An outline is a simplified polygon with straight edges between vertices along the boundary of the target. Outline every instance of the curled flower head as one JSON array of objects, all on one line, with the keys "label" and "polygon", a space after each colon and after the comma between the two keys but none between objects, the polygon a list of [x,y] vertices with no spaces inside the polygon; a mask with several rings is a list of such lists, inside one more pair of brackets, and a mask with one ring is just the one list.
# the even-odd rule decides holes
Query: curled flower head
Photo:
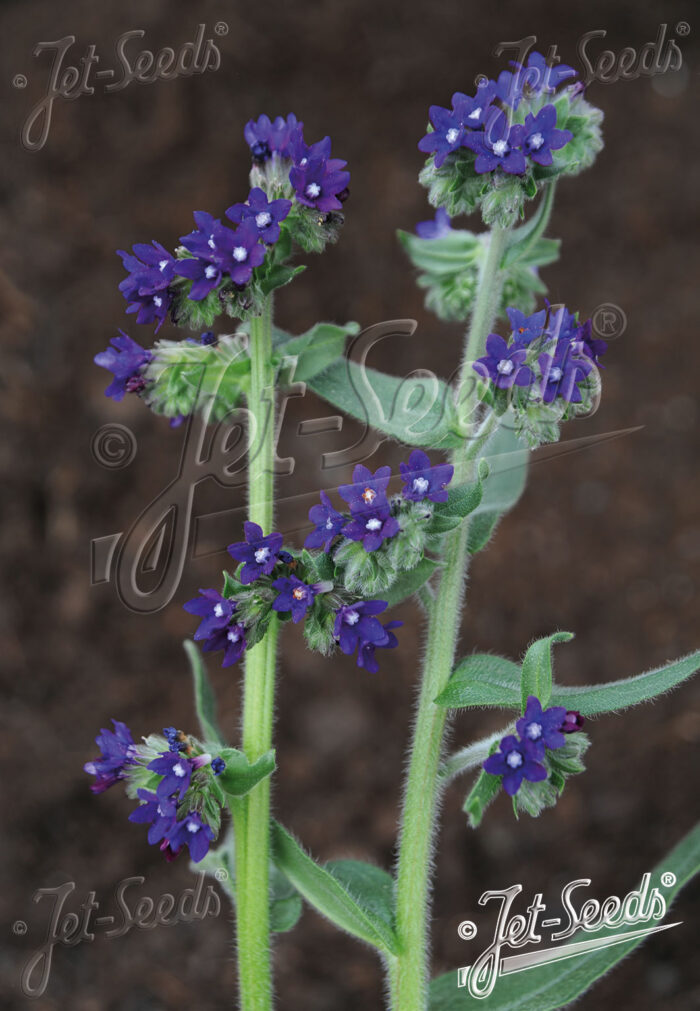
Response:
[{"label": "curled flower head", "polygon": [[113,372],[114,378],[105,391],[105,396],[121,402],[126,392],[140,392],[146,385],[141,374],[143,368],[153,357],[152,352],[145,349],[120,329],[118,336],[111,339],[109,348],[94,357],[94,363]]},{"label": "curled flower head", "polygon": [[125,777],[127,767],[135,762],[138,756],[137,748],[128,727],[122,722],[112,719],[114,731],[103,728],[95,740],[101,753],[98,759],[88,762],[84,766],[84,771],[97,778],[90,788],[93,793],[101,793]]}]

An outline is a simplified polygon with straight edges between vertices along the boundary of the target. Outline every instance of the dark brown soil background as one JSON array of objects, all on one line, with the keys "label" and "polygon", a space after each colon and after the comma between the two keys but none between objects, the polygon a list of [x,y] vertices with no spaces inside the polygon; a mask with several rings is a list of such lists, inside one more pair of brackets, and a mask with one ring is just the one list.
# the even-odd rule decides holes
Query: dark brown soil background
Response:
[{"label": "dark brown soil background", "polygon": [[[590,172],[561,184],[550,234],[563,238],[563,260],[544,272],[552,298],[590,314],[603,302],[623,307],[629,325],[607,356],[602,406],[592,419],[569,426],[566,440],[643,425],[637,433],[535,466],[525,499],[473,567],[462,647],[519,656],[530,639],[562,627],[576,632],[575,642],[558,648],[558,677],[571,684],[628,676],[696,649],[700,547],[698,432],[697,166],[699,161],[696,12],[685,3],[494,4],[450,1],[300,3],[24,1],[0,6],[2,58],[2,397],[2,655],[7,696],[2,711],[3,848],[2,1007],[45,1011],[150,1011],[188,1007],[206,1011],[232,1006],[234,967],[229,915],[56,950],[47,993],[32,1002],[20,992],[20,969],[46,936],[49,908],[31,901],[36,889],[73,880],[73,909],[94,889],[103,915],[115,911],[114,889],[124,877],[144,875],[142,894],[178,893],[192,882],[185,860],[168,867],[127,817],[131,806],[119,791],[93,798],[83,771],[96,731],[117,715],[139,736],[170,723],[193,729],[189,676],[180,643],[195,627],[180,605],[200,586],[215,584],[226,554],[190,559],[174,602],[160,612],[139,617],[121,605],[111,585],[89,585],[90,539],[125,529],[174,474],[183,437],[134,400],[117,405],[102,396],[107,376],[91,362],[120,325],[147,344],[152,332],[124,317],[116,249],[156,237],[169,246],[190,227],[192,209],[221,210],[247,193],[248,155],[241,128],[252,115],[297,112],[311,140],[328,133],[353,172],[343,239],[277,299],[279,324],[300,333],[317,319],[370,323],[406,316],[420,321],[415,337],[377,350],[376,365],[402,374],[421,366],[447,375],[459,359],[460,327],[441,324],[426,312],[394,233],[430,215],[417,178],[427,108],[499,68],[493,46],[532,33],[578,67],[577,41],[588,29],[608,30],[593,52],[653,41],[660,23],[690,22],[678,75],[591,86],[590,95],[605,111],[606,148]],[[590,724],[589,772],[571,783],[556,810],[516,824],[503,797],[474,834],[460,812],[466,782],[451,787],[444,803],[433,922],[435,972],[467,963],[481,947],[458,940],[457,924],[477,914],[480,892],[518,882],[553,901],[565,881],[590,876],[594,895],[623,894],[689,830],[697,816],[700,682],[649,706]],[[275,811],[320,858],[351,856],[392,865],[397,807],[423,632],[419,611],[405,605],[401,645],[372,677],[344,658],[329,663],[307,652],[296,630],[285,635],[280,671]],[[29,154],[19,142],[21,124],[46,88],[48,57],[33,58],[34,44],[74,33],[73,63],[94,43],[105,67],[115,66],[114,43],[125,30],[143,28],[148,49],[185,43],[202,23],[227,22],[217,73],[105,93],[57,104],[44,150]],[[383,982],[374,956],[306,910],[298,928],[276,940],[278,1006],[286,1011],[351,1011],[381,1008]],[[586,1009],[684,1010],[700,1006],[698,884],[683,892],[674,912],[683,925],[649,942],[580,1003]],[[280,481],[282,499],[347,480],[349,468],[321,474],[320,453],[349,444],[351,432],[296,440],[292,421],[331,413],[310,394],[293,405],[283,452],[297,458],[295,474]],[[91,456],[91,435],[112,420],[131,427],[139,450],[128,469],[106,471]],[[225,725],[237,733],[239,670],[224,671],[210,660]],[[456,719],[451,737],[457,746],[501,724],[499,715],[475,713]],[[208,485],[197,490],[198,515],[242,505],[241,493]],[[281,505],[283,525],[292,528],[304,515],[293,503]],[[399,462],[401,449],[385,444],[370,462]],[[11,85],[20,72],[30,80],[24,91]],[[240,534],[240,513],[226,539]]]}]

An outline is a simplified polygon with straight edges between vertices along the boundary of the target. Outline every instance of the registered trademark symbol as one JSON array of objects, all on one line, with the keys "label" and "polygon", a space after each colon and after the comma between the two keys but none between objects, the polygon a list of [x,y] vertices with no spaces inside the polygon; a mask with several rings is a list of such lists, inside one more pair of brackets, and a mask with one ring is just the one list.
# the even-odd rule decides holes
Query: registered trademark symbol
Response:
[{"label": "registered trademark symbol", "polygon": [[471,940],[477,935],[477,926],[471,921],[462,921],[457,928],[458,935],[465,940]]},{"label": "registered trademark symbol", "polygon": [[215,33],[220,36],[224,36],[228,34],[229,28],[226,22],[220,21],[215,24]]},{"label": "registered trademark symbol", "polygon": [[16,74],[12,81],[13,87],[20,89],[26,88],[28,82],[27,77],[23,74]]},{"label": "registered trademark symbol", "polygon": [[215,877],[217,881],[227,881],[229,876],[228,872],[225,868],[221,867],[215,871]]},{"label": "registered trademark symbol", "polygon": [[28,928],[27,923],[22,920],[18,920],[13,923],[12,929],[14,934],[18,936],[26,935]]},{"label": "registered trademark symbol", "polygon": [[664,872],[661,876],[661,882],[663,886],[668,887],[673,886],[676,882],[676,875],[672,872]]},{"label": "registered trademark symbol", "polygon": [[622,308],[613,303],[603,303],[597,307],[591,318],[592,329],[598,337],[608,340],[619,338],[625,331],[627,324],[627,318]]},{"label": "registered trademark symbol", "polygon": [[679,21],[676,26],[676,33],[681,36],[687,36],[691,30],[690,26],[687,22],[683,21]]}]

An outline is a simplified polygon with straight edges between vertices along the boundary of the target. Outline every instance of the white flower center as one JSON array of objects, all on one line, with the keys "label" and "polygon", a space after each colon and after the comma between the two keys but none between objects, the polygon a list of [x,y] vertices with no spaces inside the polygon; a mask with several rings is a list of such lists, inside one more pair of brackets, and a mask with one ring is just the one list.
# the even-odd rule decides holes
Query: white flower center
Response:
[{"label": "white flower center", "polygon": [[345,613],[345,622],[353,627],[359,620],[360,616],[357,611],[350,611]]},{"label": "white flower center", "polygon": [[210,248],[213,249],[215,248],[215,243],[214,238],[212,233],[209,238],[207,243]]},{"label": "white flower center", "polygon": [[187,824],[187,829],[189,833],[195,834],[200,830],[200,826],[195,822],[190,820]]},{"label": "white flower center", "polygon": [[319,196],[321,192],[321,188],[319,184],[315,182],[307,184],[306,191],[306,195],[311,198],[315,198]]},{"label": "white flower center", "polygon": [[509,375],[513,372],[514,364],[511,360],[505,359],[499,361],[496,367],[498,373],[502,375]]},{"label": "white flower center", "polygon": [[376,518],[372,518],[366,522],[366,529],[371,531],[375,531],[381,529],[382,523],[380,519]]},{"label": "white flower center", "polygon": [[162,305],[162,297],[157,295],[158,296],[154,296],[153,301],[156,306],[156,307],[160,308]]},{"label": "white flower center", "polygon": [[234,259],[238,262],[242,262],[246,260],[248,254],[247,249],[243,246],[237,246],[233,248],[232,254]]},{"label": "white flower center", "polygon": [[160,260],[158,265],[161,272],[163,272],[167,266],[169,261],[166,259]]},{"label": "white flower center", "polygon": [[256,563],[260,564],[264,564],[268,560],[270,553],[270,549],[267,547],[263,547],[256,550],[254,556]]},{"label": "white flower center", "polygon": [[493,151],[497,156],[502,157],[507,153],[508,149],[508,144],[506,140],[501,139],[497,141],[493,144]]},{"label": "white flower center", "polygon": [[372,489],[368,487],[364,491],[361,496],[365,503],[370,504],[373,502],[377,495],[377,493]]},{"label": "white flower center", "polygon": [[453,127],[448,130],[446,134],[446,139],[449,144],[454,144],[457,139],[459,135],[459,130]]},{"label": "white flower center", "polygon": [[538,740],[542,735],[542,725],[534,721],[529,723],[528,723],[525,729],[526,735],[530,740]]},{"label": "white flower center", "polygon": [[217,270],[213,265],[210,265],[205,268],[205,276],[207,279],[211,279],[216,276]]},{"label": "white flower center", "polygon": [[175,776],[179,778],[183,778],[186,774],[186,770],[180,762],[174,765],[172,770]]},{"label": "white flower center", "polygon": [[300,587],[296,587],[293,591],[292,595],[295,599],[299,601],[304,599],[306,595],[304,589]]},{"label": "white flower center", "polygon": [[562,377],[563,373],[561,367],[556,366],[551,369],[549,376],[549,382],[555,382],[559,381]]},{"label": "white flower center", "polygon": [[262,211],[255,215],[255,222],[258,228],[264,228],[268,226],[271,222],[272,218],[270,213],[266,211]]},{"label": "white flower center", "polygon": [[541,148],[544,143],[544,136],[539,132],[537,132],[529,138],[529,145],[532,149],[537,150]]},{"label": "white flower center", "polygon": [[469,114],[467,118],[473,120],[478,119],[482,111],[482,107],[478,107]]},{"label": "white flower center", "polygon": [[215,616],[219,618],[223,617],[224,613],[224,609],[222,603],[217,603],[214,607],[213,612]]},{"label": "white flower center", "polygon": [[325,525],[325,529],[330,530],[334,529],[333,528],[333,521],[331,517],[328,517],[328,518]]},{"label": "white flower center", "polygon": [[520,753],[516,751],[511,751],[506,758],[506,763],[510,768],[515,769],[520,767],[523,763],[523,759]]},{"label": "white flower center", "polygon": [[240,632],[235,628],[231,628],[227,634],[227,638],[230,642],[235,643],[239,641],[240,637]]},{"label": "white flower center", "polygon": [[426,478],[422,477],[414,478],[413,485],[413,489],[418,492],[422,493],[426,492],[429,488],[429,482]]}]

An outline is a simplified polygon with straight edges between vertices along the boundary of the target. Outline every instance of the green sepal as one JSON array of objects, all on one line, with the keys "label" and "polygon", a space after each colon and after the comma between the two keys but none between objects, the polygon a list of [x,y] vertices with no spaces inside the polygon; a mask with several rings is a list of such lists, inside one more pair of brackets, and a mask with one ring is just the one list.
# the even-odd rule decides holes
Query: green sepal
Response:
[{"label": "green sepal", "polygon": [[547,770],[547,779],[537,782],[523,780],[519,789],[513,798],[514,813],[524,812],[533,817],[537,817],[542,811],[555,805],[569,777],[585,771],[585,766],[581,758],[590,745],[590,740],[583,732],[567,734],[565,744],[558,749],[546,749],[544,758],[540,760]]},{"label": "green sepal", "polygon": [[313,605],[308,611],[304,625],[304,637],[310,649],[325,656],[331,655],[335,650],[336,644],[333,632],[335,619],[335,615],[317,597]]},{"label": "green sepal", "polygon": [[246,587],[229,572],[225,570],[223,571],[224,583],[221,595],[228,599],[233,599],[239,594],[247,589]]},{"label": "green sepal", "polygon": [[219,784],[225,793],[231,796],[240,797],[250,792],[258,783],[272,775],[276,767],[275,750],[268,751],[254,762],[250,763],[246,755],[238,749],[230,748],[220,750],[219,755],[226,763],[226,767],[217,778]]},{"label": "green sepal", "polygon": [[554,644],[569,641],[574,638],[573,633],[561,631],[537,640],[530,645],[523,659],[521,674],[521,702],[522,712],[525,712],[528,696],[534,696],[538,698],[543,708],[548,707],[552,692],[552,666],[551,651]]},{"label": "green sepal", "polygon": [[382,596],[390,608],[419,591],[427,582],[442,563],[429,558],[424,558],[412,569],[408,572],[401,573],[387,590],[383,591]]}]

